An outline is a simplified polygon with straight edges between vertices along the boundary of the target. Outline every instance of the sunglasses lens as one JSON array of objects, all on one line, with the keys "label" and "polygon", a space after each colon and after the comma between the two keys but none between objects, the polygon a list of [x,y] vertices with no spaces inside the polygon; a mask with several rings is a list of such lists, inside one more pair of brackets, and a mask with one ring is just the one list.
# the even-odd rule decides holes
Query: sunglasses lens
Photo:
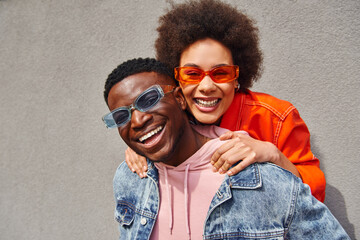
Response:
[{"label": "sunglasses lens", "polygon": [[103,117],[103,120],[105,124],[108,128],[114,128],[118,126],[120,126],[124,124],[129,120],[130,116],[128,109],[124,108],[122,108],[115,110],[108,114]]},{"label": "sunglasses lens", "polygon": [[201,69],[190,67],[182,67],[184,68],[179,68],[179,74],[180,78],[183,82],[194,83],[199,82],[202,80],[203,76],[203,72]]},{"label": "sunglasses lens", "polygon": [[143,112],[148,110],[154,106],[158,103],[162,96],[158,89],[151,89],[151,90],[145,93],[138,98],[135,104],[137,109],[138,109]]},{"label": "sunglasses lens", "polygon": [[117,126],[125,124],[128,121],[129,117],[129,111],[127,109],[124,109],[117,111],[112,114],[114,121]]},{"label": "sunglasses lens", "polygon": [[226,82],[232,80],[236,77],[236,69],[232,66],[224,66],[213,69],[211,72],[211,76],[214,81],[219,82]]},{"label": "sunglasses lens", "polygon": [[222,66],[212,69],[211,71],[207,72],[195,67],[181,67],[175,68],[175,78],[179,81],[188,84],[197,84],[201,82],[207,73],[208,74],[209,74],[212,80],[217,83],[223,83],[230,82],[234,80],[238,77],[238,66]]},{"label": "sunglasses lens", "polygon": [[104,122],[108,128],[112,128],[119,127],[127,123],[131,118],[131,113],[133,109],[138,110],[142,112],[145,112],[154,107],[161,99],[165,94],[173,91],[175,86],[167,85],[162,86],[158,85],[154,85],[139,95],[133,103],[132,105],[128,106],[121,107],[112,111],[112,112],[104,116],[103,119]]}]

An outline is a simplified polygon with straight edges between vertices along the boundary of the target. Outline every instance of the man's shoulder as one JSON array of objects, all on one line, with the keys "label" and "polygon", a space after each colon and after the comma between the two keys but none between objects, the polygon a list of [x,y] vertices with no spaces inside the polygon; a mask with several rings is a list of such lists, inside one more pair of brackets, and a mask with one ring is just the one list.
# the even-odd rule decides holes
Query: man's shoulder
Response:
[{"label": "man's shoulder", "polygon": [[292,181],[297,182],[302,182],[300,178],[299,178],[289,171],[275,164],[267,162],[263,163],[256,163],[259,167],[263,177],[271,180],[277,182],[284,180],[288,180],[285,182],[281,182],[277,184],[282,184],[286,185]]},{"label": "man's shoulder", "polygon": [[114,178],[116,178],[124,176],[129,176],[127,175],[131,176],[133,172],[131,171],[125,161],[123,161],[118,167],[116,170]]},{"label": "man's shoulder", "polygon": [[237,174],[230,178],[231,184],[233,186],[237,186],[241,188],[249,188],[254,189],[266,186],[268,188],[273,185],[276,188],[292,188],[294,184],[298,184],[302,181],[300,179],[290,172],[274,164],[270,163],[254,163],[249,166]]},{"label": "man's shoulder", "polygon": [[125,161],[118,166],[113,179],[113,183],[114,191],[123,191],[126,189],[131,189],[135,186],[139,186],[141,178],[135,173],[132,172],[127,165]]},{"label": "man's shoulder", "polygon": [[120,164],[115,173],[113,180],[113,185],[114,193],[121,193],[119,192],[125,193],[129,191],[131,192],[140,191],[144,188],[149,184],[149,180],[151,183],[153,178],[156,184],[158,180],[158,175],[157,171],[152,162],[148,161],[147,160],[148,165],[148,169],[149,169],[147,173],[149,177],[144,178],[140,178],[137,174],[131,171],[128,167],[125,161]]}]

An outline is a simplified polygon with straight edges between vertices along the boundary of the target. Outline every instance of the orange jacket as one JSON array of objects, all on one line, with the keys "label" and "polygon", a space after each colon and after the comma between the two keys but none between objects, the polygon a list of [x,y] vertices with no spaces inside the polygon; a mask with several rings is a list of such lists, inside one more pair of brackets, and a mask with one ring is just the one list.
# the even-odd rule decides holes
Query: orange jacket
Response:
[{"label": "orange jacket", "polygon": [[319,167],[319,160],[312,154],[310,146],[310,134],[306,125],[300,116],[296,108],[291,103],[276,98],[267,94],[254,92],[247,90],[247,93],[237,93],[231,105],[227,111],[223,116],[220,126],[234,131],[239,130],[245,130],[254,138],[259,140],[271,142],[296,166],[301,176],[304,183],[308,184],[314,197],[323,202],[325,197],[325,187],[326,183],[324,174]]}]

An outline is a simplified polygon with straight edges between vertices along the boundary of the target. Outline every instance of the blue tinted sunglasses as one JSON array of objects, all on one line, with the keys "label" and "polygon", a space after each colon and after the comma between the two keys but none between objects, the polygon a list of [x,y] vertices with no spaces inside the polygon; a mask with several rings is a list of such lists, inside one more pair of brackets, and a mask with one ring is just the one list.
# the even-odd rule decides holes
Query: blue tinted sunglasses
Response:
[{"label": "blue tinted sunglasses", "polygon": [[173,92],[176,86],[166,85],[154,85],[146,90],[140,94],[130,106],[126,106],[120,107],[114,110],[107,114],[102,118],[107,128],[114,128],[122,126],[128,122],[129,122],[131,118],[131,114],[132,110],[138,110],[142,112],[146,112],[152,108],[164,97],[166,93]]}]

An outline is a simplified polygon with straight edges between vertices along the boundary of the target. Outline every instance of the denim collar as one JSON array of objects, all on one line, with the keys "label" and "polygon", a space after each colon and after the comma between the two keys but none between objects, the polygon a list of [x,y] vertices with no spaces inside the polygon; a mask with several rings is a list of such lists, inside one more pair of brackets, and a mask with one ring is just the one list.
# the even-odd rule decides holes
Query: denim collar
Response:
[{"label": "denim collar", "polygon": [[148,159],[147,160],[148,167],[147,176],[153,178],[154,180],[158,182],[159,179],[158,172],[153,162]]},{"label": "denim collar", "polygon": [[262,181],[261,174],[259,168],[258,163],[254,163],[243,170],[237,174],[233,176],[229,177],[226,174],[226,180],[227,182],[229,178],[229,183],[230,187],[234,188],[249,189],[254,189],[258,188],[262,186]]},{"label": "denim collar", "polygon": [[[226,175],[225,176],[224,182],[227,182],[230,186],[232,188],[250,189],[254,189],[258,188],[262,186],[262,181],[261,174],[259,168],[258,163],[255,163],[246,168],[237,174],[233,176],[229,177],[230,176]],[[157,181],[158,181],[158,172],[155,166],[152,161],[148,160],[147,159],[148,166],[148,170],[147,175]]]}]

